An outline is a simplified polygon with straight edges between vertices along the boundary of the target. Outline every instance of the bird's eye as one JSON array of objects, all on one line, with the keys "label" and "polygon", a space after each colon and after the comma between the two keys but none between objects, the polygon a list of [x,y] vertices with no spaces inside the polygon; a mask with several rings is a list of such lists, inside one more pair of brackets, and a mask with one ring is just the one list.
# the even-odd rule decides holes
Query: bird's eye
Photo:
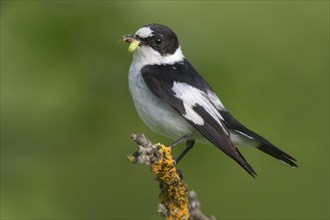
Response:
[{"label": "bird's eye", "polygon": [[162,43],[162,39],[158,38],[157,38],[155,42],[158,46],[159,45]]}]

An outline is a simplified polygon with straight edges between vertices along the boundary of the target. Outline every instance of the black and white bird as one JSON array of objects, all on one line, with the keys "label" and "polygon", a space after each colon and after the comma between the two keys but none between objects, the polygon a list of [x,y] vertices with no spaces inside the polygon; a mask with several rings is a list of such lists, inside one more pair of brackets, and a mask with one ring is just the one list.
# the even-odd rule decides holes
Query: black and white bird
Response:
[{"label": "black and white bird", "polygon": [[288,164],[293,167],[297,167],[294,161],[297,161],[293,157],[283,151],[261,136],[247,128],[234,118],[226,109],[216,94],[209,85],[183,55],[177,36],[169,27],[158,24],[150,24],[142,27],[133,35],[125,36],[124,41],[130,43],[129,51],[133,52],[133,59],[129,71],[129,87],[137,112],[146,125],[152,130],[169,138],[175,140],[173,146],[186,141],[186,148],[177,159],[178,162],[194,145],[195,140],[204,143],[211,143],[233,159],[253,177],[257,174],[236,147],[241,146],[252,146]]}]

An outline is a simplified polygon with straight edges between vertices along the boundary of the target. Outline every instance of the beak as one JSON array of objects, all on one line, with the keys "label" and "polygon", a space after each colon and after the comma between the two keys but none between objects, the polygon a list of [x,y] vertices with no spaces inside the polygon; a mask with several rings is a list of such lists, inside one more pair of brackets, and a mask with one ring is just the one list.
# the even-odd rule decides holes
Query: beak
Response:
[{"label": "beak", "polygon": [[130,43],[134,41],[140,41],[136,36],[132,35],[127,35],[123,37],[123,40],[128,43]]},{"label": "beak", "polygon": [[128,50],[130,52],[134,52],[137,48],[141,42],[142,41],[135,36],[131,35],[126,35],[128,36],[124,36],[123,39],[125,42],[130,43]]}]

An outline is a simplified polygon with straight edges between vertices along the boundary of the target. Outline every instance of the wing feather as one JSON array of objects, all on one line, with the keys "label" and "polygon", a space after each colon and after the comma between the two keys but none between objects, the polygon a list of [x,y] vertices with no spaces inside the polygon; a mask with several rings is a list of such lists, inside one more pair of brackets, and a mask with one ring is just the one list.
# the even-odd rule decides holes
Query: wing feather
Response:
[{"label": "wing feather", "polygon": [[[190,64],[186,61],[177,64],[171,65],[145,66],[141,71],[144,81],[153,94],[170,105],[174,109],[202,134],[207,139],[218,148],[233,159],[252,176],[255,177],[256,173],[253,169],[230,140],[229,133],[223,121],[222,117],[206,93],[209,91],[213,91],[211,89],[204,80]],[[175,82],[185,83],[190,86],[196,89],[187,94],[177,95],[178,91],[174,91],[173,88]],[[195,100],[191,99],[190,95],[194,96]],[[180,92],[185,92],[185,88]]]},{"label": "wing feather", "polygon": [[196,125],[192,125],[203,135],[213,144],[233,159],[252,176],[254,177],[256,176],[256,172],[254,170],[250,165],[245,159],[239,151],[233,144],[229,138],[226,134],[224,134],[222,129],[214,119],[207,113],[203,107],[199,106],[195,106],[194,109],[199,115],[201,115],[205,122],[203,126]]}]

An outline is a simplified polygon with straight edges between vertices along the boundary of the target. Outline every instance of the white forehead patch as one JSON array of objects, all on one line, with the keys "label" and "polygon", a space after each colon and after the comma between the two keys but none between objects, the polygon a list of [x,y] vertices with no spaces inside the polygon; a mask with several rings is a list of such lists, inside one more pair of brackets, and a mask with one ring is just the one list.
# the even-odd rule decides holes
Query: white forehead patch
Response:
[{"label": "white forehead patch", "polygon": [[139,29],[136,33],[136,35],[137,35],[142,38],[146,38],[151,37],[153,36],[153,32],[150,27],[143,27]]}]

